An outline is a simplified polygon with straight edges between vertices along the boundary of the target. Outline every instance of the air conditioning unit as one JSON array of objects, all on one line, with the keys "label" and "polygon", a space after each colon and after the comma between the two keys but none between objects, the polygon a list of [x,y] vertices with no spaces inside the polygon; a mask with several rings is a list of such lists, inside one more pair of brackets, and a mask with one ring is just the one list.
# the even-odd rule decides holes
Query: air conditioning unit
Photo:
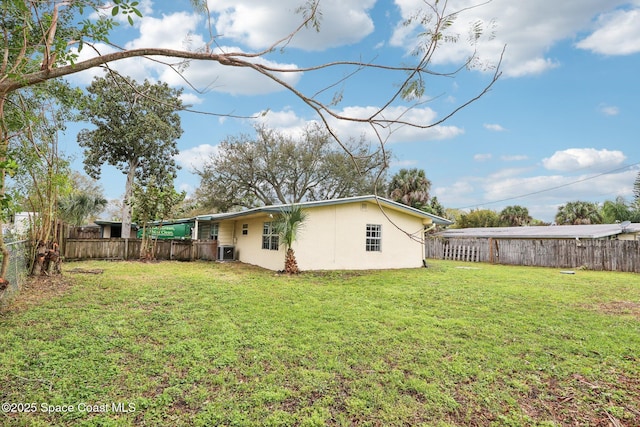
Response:
[{"label": "air conditioning unit", "polygon": [[223,261],[227,261],[234,260],[234,246],[219,246],[218,249],[218,260]]}]

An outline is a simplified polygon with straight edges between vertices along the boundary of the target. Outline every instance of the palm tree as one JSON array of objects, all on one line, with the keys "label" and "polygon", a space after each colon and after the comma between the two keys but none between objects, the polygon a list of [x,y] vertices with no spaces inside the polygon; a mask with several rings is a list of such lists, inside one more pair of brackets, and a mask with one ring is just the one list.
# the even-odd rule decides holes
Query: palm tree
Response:
[{"label": "palm tree", "polygon": [[423,169],[412,168],[414,169],[401,169],[397,174],[393,176],[389,185],[389,197],[393,200],[415,208],[421,209],[428,205],[431,183],[427,178]]},{"label": "palm tree", "polygon": [[280,243],[285,245],[286,250],[284,271],[289,274],[296,274],[300,272],[292,245],[297,239],[298,234],[308,216],[299,205],[294,205],[288,210],[282,210],[275,224],[275,229],[279,235]]},{"label": "palm tree", "polygon": [[81,192],[73,193],[59,200],[58,207],[60,214],[63,220],[72,225],[78,226],[82,225],[85,220],[93,215],[97,214],[103,210],[107,204],[107,200],[100,196],[96,196]]},{"label": "palm tree", "polygon": [[634,213],[632,207],[628,205],[624,197],[618,196],[614,201],[608,200],[604,202],[601,211],[604,223],[611,223],[621,222],[632,219],[634,217]]},{"label": "palm tree", "polygon": [[521,226],[529,224],[532,220],[532,217],[530,216],[527,208],[517,205],[505,207],[500,213],[500,221],[506,226]]},{"label": "palm tree", "polygon": [[555,219],[557,224],[568,224],[572,225],[585,224],[598,224],[602,223],[602,217],[597,203],[582,201],[573,201],[559,207]]}]

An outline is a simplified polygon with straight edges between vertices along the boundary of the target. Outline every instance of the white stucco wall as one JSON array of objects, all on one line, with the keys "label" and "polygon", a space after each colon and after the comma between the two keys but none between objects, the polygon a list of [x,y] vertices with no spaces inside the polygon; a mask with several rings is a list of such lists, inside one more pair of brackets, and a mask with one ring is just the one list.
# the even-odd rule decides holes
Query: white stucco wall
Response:
[{"label": "white stucco wall", "polygon": [[[285,249],[281,246],[278,251],[262,249],[262,243],[263,223],[269,221],[273,220],[266,215],[257,218],[241,218],[235,221],[235,240],[234,238],[237,259],[246,263],[256,265],[273,270],[282,270],[284,266]],[[244,224],[247,224],[246,234],[242,233]]]},{"label": "white stucco wall", "polygon": [[[384,211],[400,230],[386,218],[375,203],[366,202],[359,203],[329,205],[306,209],[308,217],[294,247],[300,270],[367,269],[415,268],[422,266],[423,254],[423,244],[407,236],[404,231],[414,234],[419,238],[424,227],[421,218],[415,217],[389,209]],[[259,218],[235,220],[234,239],[238,260],[273,270],[280,270],[284,268],[285,249],[281,246],[278,251],[262,249],[262,237],[263,223],[271,219],[266,215]],[[365,251],[366,224],[380,224],[382,228],[381,251]],[[247,235],[242,234],[242,224],[247,224]]]}]

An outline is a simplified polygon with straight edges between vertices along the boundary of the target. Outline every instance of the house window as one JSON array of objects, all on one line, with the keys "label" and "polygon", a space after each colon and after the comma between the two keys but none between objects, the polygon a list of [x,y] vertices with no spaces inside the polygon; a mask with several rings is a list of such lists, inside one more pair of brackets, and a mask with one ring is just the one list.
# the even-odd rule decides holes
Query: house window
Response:
[{"label": "house window", "polygon": [[366,224],[366,243],[365,247],[366,251],[381,251],[381,225],[377,224]]},{"label": "house window", "polygon": [[211,225],[210,236],[211,240],[218,240],[219,230],[219,223],[214,223],[212,224]]},{"label": "house window", "polygon": [[275,223],[271,222],[265,222],[263,226],[262,249],[273,250],[279,250],[279,237],[275,229]]},{"label": "house window", "polygon": [[248,224],[242,224],[242,235],[248,235]]}]

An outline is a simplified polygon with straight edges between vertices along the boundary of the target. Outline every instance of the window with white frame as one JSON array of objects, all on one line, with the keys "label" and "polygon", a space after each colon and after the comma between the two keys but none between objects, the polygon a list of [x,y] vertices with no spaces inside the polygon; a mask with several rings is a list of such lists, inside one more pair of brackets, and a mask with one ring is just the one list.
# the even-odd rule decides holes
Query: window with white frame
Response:
[{"label": "window with white frame", "polygon": [[366,242],[365,247],[366,251],[381,251],[381,224],[366,224]]},{"label": "window with white frame", "polygon": [[210,236],[211,240],[218,240],[219,232],[219,223],[212,223],[211,225]]},{"label": "window with white frame", "polygon": [[265,222],[263,225],[262,249],[271,250],[279,250],[279,238],[278,234],[275,229],[275,222]]}]

